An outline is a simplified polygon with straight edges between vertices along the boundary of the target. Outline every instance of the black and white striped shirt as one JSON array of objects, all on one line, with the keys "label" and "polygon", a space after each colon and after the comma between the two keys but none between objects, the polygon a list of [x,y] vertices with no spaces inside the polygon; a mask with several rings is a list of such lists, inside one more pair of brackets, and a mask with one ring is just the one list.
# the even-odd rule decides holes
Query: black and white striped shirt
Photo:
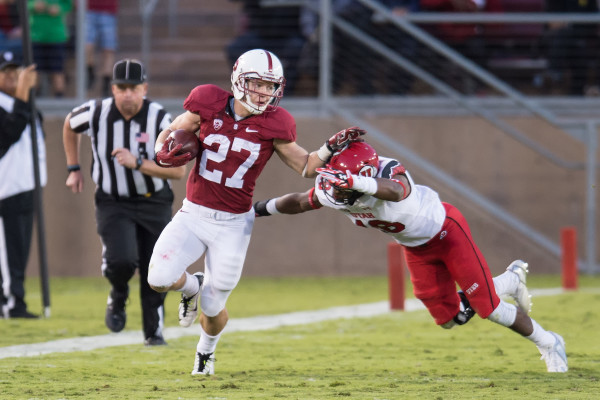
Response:
[{"label": "black and white striped shirt", "polygon": [[91,139],[93,156],[92,167],[92,178],[100,190],[116,197],[131,197],[147,195],[159,191],[169,184],[167,180],[145,175],[139,171],[121,166],[116,159],[112,159],[111,154],[113,149],[121,147],[129,149],[133,155],[150,159],[154,159],[154,144],[159,133],[171,124],[171,115],[158,103],[144,99],[143,105],[140,111],[129,121],[125,120],[114,104],[113,97],[100,100],[91,100],[72,110],[70,120],[70,126],[75,132],[88,135]]}]

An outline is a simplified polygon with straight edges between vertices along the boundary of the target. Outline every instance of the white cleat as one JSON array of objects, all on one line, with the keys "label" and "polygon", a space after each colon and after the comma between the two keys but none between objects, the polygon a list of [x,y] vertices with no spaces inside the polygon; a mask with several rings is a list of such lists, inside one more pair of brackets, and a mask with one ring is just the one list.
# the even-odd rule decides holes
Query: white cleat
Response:
[{"label": "white cleat", "polygon": [[568,365],[564,340],[561,336],[554,332],[549,331],[555,338],[555,343],[548,347],[543,348],[537,347],[541,354],[541,359],[546,362],[548,372],[559,373],[563,373],[568,371]]},{"label": "white cleat", "polygon": [[214,375],[214,364],[215,362],[214,353],[202,354],[204,353],[196,352],[194,367],[193,371],[192,371],[191,375]]},{"label": "white cleat", "polygon": [[510,294],[517,304],[519,308],[527,314],[531,312],[532,303],[531,300],[531,296],[526,285],[526,281],[528,272],[528,264],[521,260],[515,260],[507,267],[507,271],[515,273],[519,277],[519,282],[514,292]]},{"label": "white cleat", "polygon": [[196,319],[198,315],[198,300],[202,291],[202,286],[204,278],[204,274],[201,272],[197,272],[192,275],[197,278],[199,283],[199,289],[197,293],[191,297],[187,298],[183,293],[179,306],[179,322],[180,326],[184,327],[188,327],[192,325]]}]

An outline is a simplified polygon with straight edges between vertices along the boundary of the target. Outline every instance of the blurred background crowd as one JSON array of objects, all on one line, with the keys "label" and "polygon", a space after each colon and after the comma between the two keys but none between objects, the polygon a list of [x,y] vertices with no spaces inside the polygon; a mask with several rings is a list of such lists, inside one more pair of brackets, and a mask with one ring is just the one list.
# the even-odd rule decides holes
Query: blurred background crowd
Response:
[{"label": "blurred background crowd", "polygon": [[[494,92],[459,63],[442,56],[435,48],[437,42],[423,41],[393,23],[389,16],[397,16],[474,64],[526,94],[566,96],[598,96],[599,30],[597,0],[370,0],[385,8],[385,12],[375,11],[360,0],[330,0],[332,24],[330,46],[326,51],[331,60],[331,94],[338,95],[424,95],[435,93],[435,89],[394,62],[393,57],[398,56],[462,93],[469,95],[486,95]],[[277,54],[284,64],[287,81],[286,96],[315,96],[319,89],[321,34],[319,12],[322,0],[86,0],[85,26],[78,30],[78,0],[28,0],[34,57],[41,75],[38,92],[41,97],[73,97],[77,94],[76,57],[85,57],[85,93],[86,97],[107,95],[109,71],[116,58],[139,57],[148,67],[154,97],[183,97],[196,84],[212,82],[229,89],[227,72],[240,54],[251,48],[266,48]],[[0,0],[0,50],[10,50],[22,57],[21,31],[16,0]],[[78,54],[76,43],[79,32],[85,36],[85,54]],[[357,40],[356,34],[385,47],[383,55],[368,42]],[[456,13],[457,19],[448,18],[448,12]],[[543,18],[554,12],[557,18]]]}]

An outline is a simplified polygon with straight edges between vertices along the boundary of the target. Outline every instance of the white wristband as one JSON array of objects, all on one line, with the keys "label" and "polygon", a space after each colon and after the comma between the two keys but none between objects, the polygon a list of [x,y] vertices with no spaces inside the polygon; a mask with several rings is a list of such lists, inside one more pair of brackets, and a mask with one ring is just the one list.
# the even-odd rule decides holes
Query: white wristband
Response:
[{"label": "white wristband", "polygon": [[332,154],[332,152],[328,149],[326,144],[323,144],[319,150],[317,151],[317,155],[320,160],[324,162],[326,162],[328,161]]},{"label": "white wristband", "polygon": [[272,198],[274,199],[271,199],[267,202],[266,207],[267,212],[272,215],[279,214],[280,214],[276,207],[276,202],[277,198]]},{"label": "white wristband", "polygon": [[377,191],[378,186],[376,178],[353,175],[352,178],[353,183],[352,185],[352,189],[369,195],[374,195]]}]

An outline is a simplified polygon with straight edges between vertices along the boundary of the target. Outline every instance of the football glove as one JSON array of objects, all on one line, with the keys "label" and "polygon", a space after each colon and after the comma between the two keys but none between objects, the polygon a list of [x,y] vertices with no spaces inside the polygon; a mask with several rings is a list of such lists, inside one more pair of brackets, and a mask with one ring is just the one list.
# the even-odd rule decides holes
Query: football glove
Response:
[{"label": "football glove", "polygon": [[317,152],[319,159],[326,163],[330,159],[334,152],[341,150],[345,146],[351,142],[363,140],[359,137],[367,133],[365,131],[357,127],[351,127],[340,131],[327,140],[321,147]]},{"label": "football glove", "polygon": [[344,172],[330,168],[317,168],[316,170],[322,178],[330,182],[335,188],[347,190],[353,190],[367,194],[372,195],[377,192],[377,182],[374,178],[351,174],[349,171]]},{"label": "football glove", "polygon": [[160,151],[156,153],[155,157],[155,161],[159,166],[164,167],[178,167],[186,164],[193,158],[190,152],[179,154],[178,153],[182,147],[182,144],[178,144],[169,151],[169,145],[174,139],[169,136],[165,141]]},{"label": "football glove", "polygon": [[326,143],[327,148],[333,153],[341,149],[351,142],[363,140],[359,137],[367,133],[358,127],[354,126],[340,131],[327,140]]}]

